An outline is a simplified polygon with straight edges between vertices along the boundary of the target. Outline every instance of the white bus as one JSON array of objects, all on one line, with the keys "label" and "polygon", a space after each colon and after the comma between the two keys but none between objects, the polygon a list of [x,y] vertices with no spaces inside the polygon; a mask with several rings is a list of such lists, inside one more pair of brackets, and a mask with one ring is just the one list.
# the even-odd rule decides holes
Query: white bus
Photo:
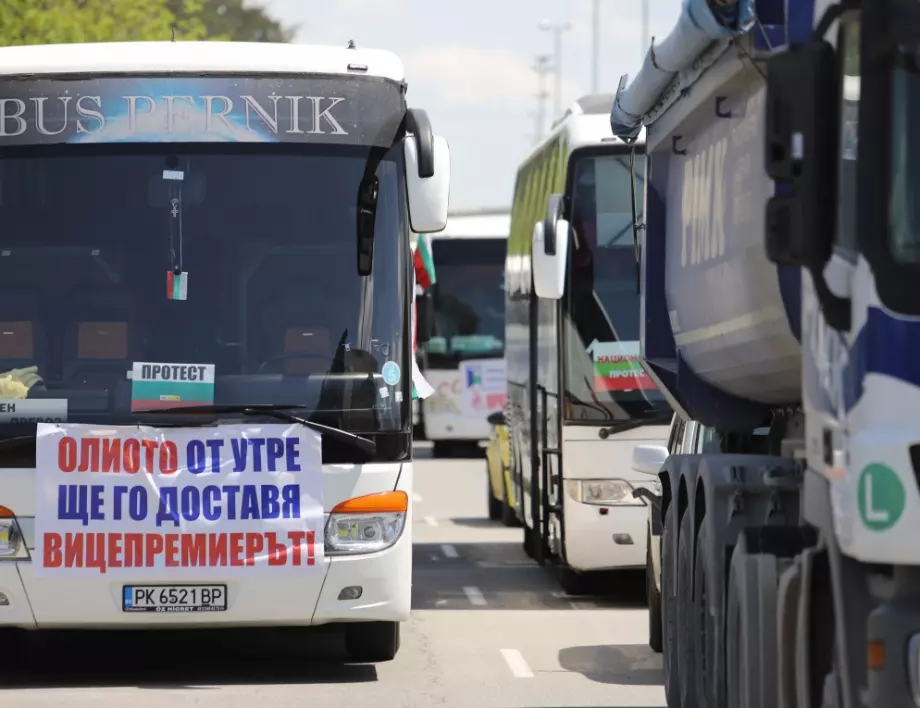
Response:
[{"label": "white bus", "polygon": [[352,661],[390,661],[400,646],[400,623],[409,618],[412,580],[412,499],[410,289],[412,274],[409,231],[436,232],[446,225],[450,167],[448,143],[433,134],[425,112],[406,108],[404,66],[387,51],[296,45],[176,42],[0,47],[0,399],[0,513],[0,627],[106,629],[342,625]]},{"label": "white bus", "polygon": [[490,434],[489,415],[504,408],[506,396],[504,349],[504,264],[511,217],[506,208],[450,212],[446,229],[431,238],[435,283],[419,298],[419,364],[421,373],[434,390],[431,396],[421,401],[419,426],[425,438],[432,441],[435,457],[444,457],[467,450],[476,453],[479,443],[488,439]]},{"label": "white bus", "polygon": [[[509,399],[505,417],[510,430],[516,508],[524,527],[524,550],[542,562],[550,558],[560,569],[565,591],[579,593],[595,571],[645,567],[647,542],[645,501],[631,496],[635,486],[654,486],[654,476],[632,473],[633,446],[640,443],[665,443],[671,416],[669,405],[637,363],[640,319],[629,146],[611,136],[609,120],[612,95],[593,95],[580,98],[554,126],[550,134],[526,157],[517,171],[506,272],[506,354]],[[561,257],[553,293],[538,280],[545,250],[551,247],[543,231],[547,223],[559,233],[554,245]],[[641,217],[644,190],[642,144],[635,145],[640,177],[635,187],[637,219]],[[555,224],[560,219],[572,222],[571,231]]]}]

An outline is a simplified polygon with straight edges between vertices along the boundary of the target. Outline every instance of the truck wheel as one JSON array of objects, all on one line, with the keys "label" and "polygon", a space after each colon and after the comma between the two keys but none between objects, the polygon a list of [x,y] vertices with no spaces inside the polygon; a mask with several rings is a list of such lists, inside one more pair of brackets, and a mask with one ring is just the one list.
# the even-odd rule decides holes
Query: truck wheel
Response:
[{"label": "truck wheel", "polygon": [[496,522],[502,518],[503,510],[503,502],[495,497],[492,490],[490,476],[487,462],[486,468],[487,494],[489,519]]},{"label": "truck wheel", "polygon": [[717,706],[717,699],[715,689],[715,656],[722,646],[722,642],[717,640],[719,623],[710,613],[709,605],[715,592],[712,584],[716,582],[717,574],[710,569],[706,550],[710,537],[709,526],[704,522],[697,537],[696,559],[694,566],[694,582],[693,587],[696,609],[695,621],[691,627],[695,643],[693,648],[696,659],[696,691],[697,703],[701,706]]},{"label": "truck wheel", "polygon": [[688,509],[681,520],[678,542],[677,601],[678,631],[677,642],[678,646],[679,692],[682,708],[697,708],[696,693],[696,658],[694,654],[695,646],[693,632],[697,610],[693,595],[693,551],[694,529],[692,525],[691,515]]},{"label": "truck wheel", "polygon": [[646,593],[649,616],[649,646],[655,653],[662,653],[662,603],[660,590],[656,586],[653,575],[654,571],[651,550],[652,537],[649,529],[647,536],[646,585]]},{"label": "truck wheel", "polygon": [[346,650],[350,660],[357,663],[375,663],[393,660],[400,647],[400,622],[367,622],[365,623],[354,623],[346,628],[345,638]]},{"label": "truck wheel", "polygon": [[662,637],[664,686],[668,708],[681,708],[679,686],[678,643],[678,626],[676,586],[672,571],[673,560],[671,547],[673,538],[676,532],[676,507],[672,507],[665,515],[661,539],[661,577],[663,630]]},{"label": "truck wheel", "polygon": [[779,567],[776,556],[765,554],[748,555],[746,537],[752,534],[761,535],[760,546],[765,545],[762,537],[772,533],[775,529],[764,527],[744,530],[733,552],[729,580],[726,653],[727,681],[727,705],[733,708],[773,708],[778,700],[777,641],[777,594]]}]

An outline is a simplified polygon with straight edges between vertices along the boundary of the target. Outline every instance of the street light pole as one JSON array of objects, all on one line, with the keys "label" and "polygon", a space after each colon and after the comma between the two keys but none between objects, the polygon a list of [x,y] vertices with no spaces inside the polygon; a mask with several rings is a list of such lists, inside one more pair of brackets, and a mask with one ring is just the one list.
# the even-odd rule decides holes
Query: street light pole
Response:
[{"label": "street light pole", "polygon": [[555,111],[556,118],[560,117],[562,113],[561,81],[562,82],[561,60],[562,48],[562,34],[572,28],[571,23],[555,23],[548,20],[543,20],[540,24],[540,29],[553,32],[554,38],[554,59],[555,81],[554,93]]},{"label": "street light pole", "polygon": [[597,93],[599,90],[599,55],[600,33],[600,0],[592,0],[592,93]]}]

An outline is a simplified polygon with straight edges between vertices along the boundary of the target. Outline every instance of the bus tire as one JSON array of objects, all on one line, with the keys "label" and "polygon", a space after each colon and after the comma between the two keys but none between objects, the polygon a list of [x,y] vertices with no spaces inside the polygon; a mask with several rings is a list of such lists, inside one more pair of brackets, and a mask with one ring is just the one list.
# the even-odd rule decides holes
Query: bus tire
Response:
[{"label": "bus tire", "polygon": [[346,628],[345,637],[346,650],[350,661],[357,663],[376,663],[390,661],[394,659],[400,647],[400,622],[361,622],[352,624]]},{"label": "bus tire", "polygon": [[662,653],[663,649],[662,605],[661,592],[656,586],[653,574],[653,567],[651,549],[652,538],[649,528],[647,545],[646,576],[646,593],[649,616],[649,647],[656,653]]}]

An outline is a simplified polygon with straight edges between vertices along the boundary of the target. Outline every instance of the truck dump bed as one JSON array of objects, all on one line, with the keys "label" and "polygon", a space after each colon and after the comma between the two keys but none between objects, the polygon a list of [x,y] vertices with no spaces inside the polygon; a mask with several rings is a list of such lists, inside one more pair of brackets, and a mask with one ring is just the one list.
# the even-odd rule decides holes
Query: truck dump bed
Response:
[{"label": "truck dump bed", "polygon": [[797,404],[801,398],[800,305],[800,269],[776,266],[767,260],[764,245],[766,203],[777,190],[764,168],[766,82],[759,56],[810,33],[813,11],[812,1],[795,2],[787,24],[783,0],[748,0],[716,6],[712,0],[686,0],[673,32],[652,47],[641,71],[629,86],[622,81],[611,113],[613,134],[628,140],[646,125],[649,183],[646,230],[642,258],[644,316],[641,351],[647,369],[676,408],[697,421],[725,429],[748,430],[761,424],[770,406]]}]

